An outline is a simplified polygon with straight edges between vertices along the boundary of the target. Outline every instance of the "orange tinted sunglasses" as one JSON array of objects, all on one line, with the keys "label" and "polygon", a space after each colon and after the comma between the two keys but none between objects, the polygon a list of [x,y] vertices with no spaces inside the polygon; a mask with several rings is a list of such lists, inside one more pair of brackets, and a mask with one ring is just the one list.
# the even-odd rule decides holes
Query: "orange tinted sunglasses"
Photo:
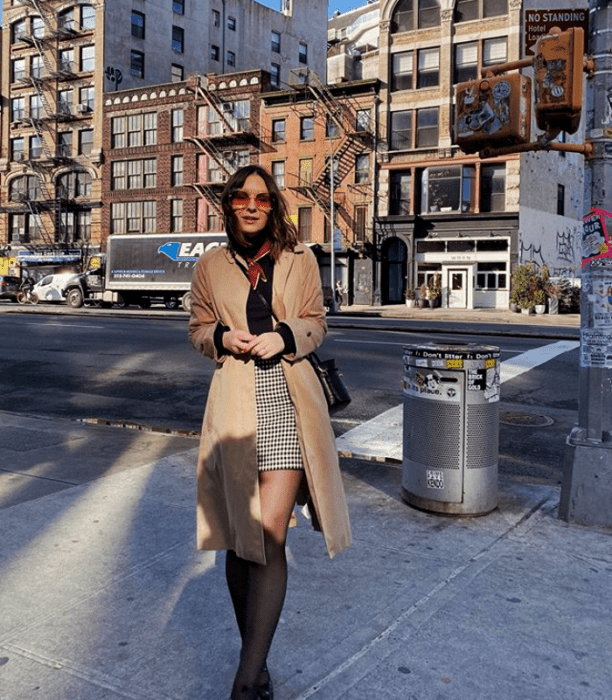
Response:
[{"label": "orange tinted sunglasses", "polygon": [[273,208],[273,203],[271,195],[268,193],[261,193],[251,197],[246,191],[234,191],[230,197],[230,203],[233,209],[244,209],[248,207],[252,199],[254,199],[256,208],[265,213],[269,213]]}]

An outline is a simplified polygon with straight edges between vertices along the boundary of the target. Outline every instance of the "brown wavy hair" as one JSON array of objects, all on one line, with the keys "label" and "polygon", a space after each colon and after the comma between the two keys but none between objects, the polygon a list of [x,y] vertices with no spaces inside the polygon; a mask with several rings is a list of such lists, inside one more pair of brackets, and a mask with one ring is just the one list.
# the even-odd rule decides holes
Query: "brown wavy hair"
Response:
[{"label": "brown wavy hair", "polygon": [[258,165],[249,165],[241,168],[229,178],[222,193],[221,200],[226,234],[229,240],[228,247],[233,253],[248,251],[256,252],[248,238],[243,235],[238,225],[237,218],[231,206],[230,202],[233,192],[243,187],[247,178],[252,175],[257,175],[262,178],[272,199],[273,208],[269,215],[266,230],[271,246],[270,255],[276,261],[284,250],[293,250],[298,242],[298,233],[294,223],[289,219],[288,206],[274,179],[266,169]]}]

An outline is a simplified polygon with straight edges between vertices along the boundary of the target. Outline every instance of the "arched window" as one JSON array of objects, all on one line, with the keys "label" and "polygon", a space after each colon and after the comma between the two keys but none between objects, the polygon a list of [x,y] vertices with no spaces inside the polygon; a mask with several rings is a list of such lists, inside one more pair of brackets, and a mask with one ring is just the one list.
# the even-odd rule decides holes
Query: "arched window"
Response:
[{"label": "arched window", "polygon": [[35,175],[24,175],[15,178],[10,182],[9,189],[9,201],[16,202],[35,201],[41,199],[41,188],[40,179]]},{"label": "arched window", "polygon": [[70,32],[77,30],[77,25],[75,17],[75,8],[73,7],[60,12],[58,16],[58,29]]},{"label": "arched window", "polygon": [[396,33],[440,26],[440,0],[399,0],[393,12],[391,19],[391,32]]},{"label": "arched window", "polygon": [[74,199],[91,195],[92,181],[91,176],[88,172],[82,171],[73,171],[59,176],[56,182],[57,192],[57,196],[63,199]]},{"label": "arched window", "polygon": [[85,31],[92,30],[95,28],[95,8],[90,5],[81,5],[81,29]]}]

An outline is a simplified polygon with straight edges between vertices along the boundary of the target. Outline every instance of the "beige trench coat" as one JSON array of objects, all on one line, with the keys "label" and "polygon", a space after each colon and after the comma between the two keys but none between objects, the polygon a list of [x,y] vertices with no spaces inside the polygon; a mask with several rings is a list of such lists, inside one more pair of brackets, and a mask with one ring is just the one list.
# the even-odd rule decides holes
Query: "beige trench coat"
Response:
[{"label": "beige trench coat", "polygon": [[[189,328],[190,341],[198,351],[216,361],[204,415],[197,471],[197,547],[206,550],[233,549],[240,557],[265,564],[256,454],[256,414],[254,368],[252,360],[231,355],[217,356],[213,338],[216,326],[220,322],[234,329],[248,330],[246,311],[249,282],[227,249],[221,246],[203,255],[196,266],[192,283],[192,307]],[[330,558],[351,544],[351,535],[347,507],[339,468],[335,441],[323,392],[306,355],[320,345],[327,331],[318,266],[314,254],[307,246],[299,243],[293,252],[284,251],[274,268],[272,306],[277,318],[292,328],[297,352],[282,357],[282,364],[290,396],[295,407],[297,428],[311,500]]]}]

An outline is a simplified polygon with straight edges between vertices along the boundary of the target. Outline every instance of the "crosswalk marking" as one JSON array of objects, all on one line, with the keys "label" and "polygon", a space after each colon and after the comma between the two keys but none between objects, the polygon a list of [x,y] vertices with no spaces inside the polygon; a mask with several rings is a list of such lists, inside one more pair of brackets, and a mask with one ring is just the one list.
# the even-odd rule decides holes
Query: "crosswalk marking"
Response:
[{"label": "crosswalk marking", "polygon": [[[338,437],[336,441],[339,456],[356,457],[377,461],[384,461],[401,463],[403,447],[403,404],[390,409]],[[576,341],[561,341],[533,349],[502,362],[500,368],[500,382],[504,383],[566,352],[576,349],[581,344]]]}]

